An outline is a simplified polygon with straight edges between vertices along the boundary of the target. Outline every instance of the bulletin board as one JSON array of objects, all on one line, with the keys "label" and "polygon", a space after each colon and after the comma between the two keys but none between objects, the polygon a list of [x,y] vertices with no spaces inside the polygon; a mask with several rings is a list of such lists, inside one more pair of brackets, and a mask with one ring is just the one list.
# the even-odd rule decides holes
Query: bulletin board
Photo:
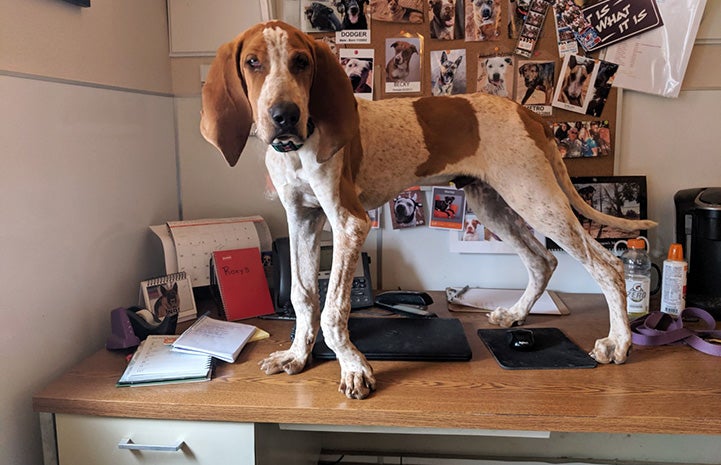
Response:
[{"label": "bulletin board", "polygon": [[[466,93],[477,92],[478,62],[489,56],[504,55],[513,55],[512,74],[514,81],[510,88],[515,89],[515,80],[519,79],[517,64],[519,60],[556,61],[554,87],[559,79],[563,60],[559,55],[556,33],[556,24],[552,7],[548,10],[539,39],[531,56],[527,58],[513,53],[519,40],[509,37],[508,30],[510,5],[515,2],[508,0],[496,0],[496,6],[501,6],[500,34],[484,41],[468,41],[464,39],[441,40],[431,38],[431,27],[429,21],[429,0],[399,0],[399,4],[411,6],[423,12],[414,19],[422,18],[422,23],[377,21],[370,19],[370,44],[336,44],[336,48],[374,49],[373,81],[374,85],[373,96],[374,100],[398,97],[432,96],[431,71],[431,51],[465,49],[464,64],[467,84]],[[584,158],[563,158],[571,176],[613,176],[616,141],[618,91],[612,87],[600,116],[591,116],[554,107],[550,115],[542,117],[550,124],[559,122],[596,121],[607,122],[611,141],[608,155]],[[421,46],[419,51],[421,82],[419,91],[399,94],[385,92],[387,39],[398,37],[419,38]],[[314,38],[335,37],[332,33],[317,33],[307,30]],[[370,0],[371,4],[366,6],[369,12],[371,5],[387,0]],[[583,50],[579,47],[578,55],[584,55]],[[461,12],[465,6],[456,8],[457,12]],[[597,58],[595,54],[585,54],[590,57]],[[300,21],[305,19],[301,10]],[[472,0],[465,0],[469,5]],[[291,2],[296,4],[304,2]]]}]

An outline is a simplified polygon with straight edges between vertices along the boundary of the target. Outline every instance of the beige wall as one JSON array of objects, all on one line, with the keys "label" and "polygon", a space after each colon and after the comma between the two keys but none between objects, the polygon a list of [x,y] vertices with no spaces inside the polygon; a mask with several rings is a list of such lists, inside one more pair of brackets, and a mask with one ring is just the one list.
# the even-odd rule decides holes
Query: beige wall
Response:
[{"label": "beige wall", "polygon": [[171,91],[165,0],[92,0],[91,8],[80,8],[59,0],[0,0],[0,186],[0,354],[0,372],[4,374],[0,387],[0,464],[31,465],[43,464],[38,416],[32,410],[31,396],[79,360],[102,348],[110,329],[110,309],[137,304],[139,281],[163,273],[162,251],[147,226],[178,218],[178,192],[175,135],[175,104]]},{"label": "beige wall", "polygon": [[92,0],[91,8],[81,8],[59,0],[0,0],[0,70],[161,93],[170,93],[172,88],[168,51],[166,0]]}]

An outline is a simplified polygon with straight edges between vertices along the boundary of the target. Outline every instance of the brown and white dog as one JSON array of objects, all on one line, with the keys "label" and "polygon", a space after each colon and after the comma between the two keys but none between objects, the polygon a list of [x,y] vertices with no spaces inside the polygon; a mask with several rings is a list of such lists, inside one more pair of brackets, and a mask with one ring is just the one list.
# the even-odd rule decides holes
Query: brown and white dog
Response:
[{"label": "brown and white dog", "polygon": [[[203,91],[201,134],[224,154],[230,166],[235,165],[244,147],[254,120],[259,138],[269,145],[265,162],[288,216],[292,271],[291,299],[297,316],[295,337],[289,349],[271,353],[260,365],[265,373],[298,373],[306,366],[320,326],[328,344],[336,354],[341,370],[339,390],[350,398],[366,398],[376,386],[371,365],[350,341],[347,327],[353,272],[371,223],[366,211],[383,204],[411,185],[443,185],[453,180],[464,188],[467,200],[480,221],[517,250],[529,273],[529,284],[519,301],[509,308],[498,308],[488,315],[491,322],[506,327],[522,322],[545,288],[558,260],[522,224],[521,217],[537,231],[551,238],[585,266],[604,292],[610,311],[609,336],[598,340],[590,354],[601,363],[624,363],[632,341],[625,308],[625,287],[621,262],[583,230],[569,205],[598,222],[629,230],[655,226],[653,222],[614,218],[594,210],[577,194],[559,154],[549,126],[535,114],[508,99],[477,93],[469,95],[388,99],[377,101],[356,100],[344,71],[329,49],[300,31],[279,21],[253,26],[231,42],[220,47],[210,69]],[[319,266],[320,233],[326,219],[332,228],[334,245],[329,289],[322,314],[319,308],[317,275]]]}]

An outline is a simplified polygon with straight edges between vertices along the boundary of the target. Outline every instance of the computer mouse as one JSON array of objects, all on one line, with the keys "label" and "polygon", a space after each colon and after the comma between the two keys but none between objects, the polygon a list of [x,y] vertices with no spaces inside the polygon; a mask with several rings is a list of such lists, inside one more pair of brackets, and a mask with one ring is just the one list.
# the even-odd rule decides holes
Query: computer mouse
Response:
[{"label": "computer mouse", "polygon": [[529,351],[533,349],[535,344],[534,335],[532,330],[524,329],[511,329],[506,332],[506,337],[510,348],[519,351]]}]

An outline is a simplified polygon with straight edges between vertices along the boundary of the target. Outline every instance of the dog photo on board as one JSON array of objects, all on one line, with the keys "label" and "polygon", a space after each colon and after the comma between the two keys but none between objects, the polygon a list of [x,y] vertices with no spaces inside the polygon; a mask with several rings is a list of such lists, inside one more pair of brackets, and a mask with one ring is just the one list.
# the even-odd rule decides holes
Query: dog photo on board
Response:
[{"label": "dog photo on board", "polygon": [[305,32],[313,33],[322,32],[334,32],[342,30],[341,17],[333,1],[327,0],[302,0],[301,5],[301,29]]},{"label": "dog photo on board", "polygon": [[466,53],[466,49],[457,49],[453,50],[430,51],[431,72],[431,83],[432,95],[449,95],[465,93],[467,86],[465,58]]},{"label": "dog photo on board", "polygon": [[366,6],[369,0],[337,0],[335,3],[338,10],[342,17],[341,24],[342,30],[369,30],[369,25],[367,15]]},{"label": "dog photo on board", "polygon": [[585,113],[590,99],[589,88],[595,78],[596,66],[596,62],[594,59],[575,55],[568,55],[564,59],[561,71],[561,76],[556,87],[552,106],[580,113]]},{"label": "dog photo on board", "polygon": [[515,39],[519,37],[526,15],[528,14],[530,5],[533,0],[508,0],[508,9],[509,13],[508,24],[508,38]]},{"label": "dog photo on board", "polygon": [[344,48],[340,50],[340,62],[351,83],[354,94],[358,97],[373,100],[373,75],[374,77],[373,67],[374,49],[354,49]]},{"label": "dog photo on board", "polygon": [[424,22],[423,11],[423,0],[371,0],[370,3],[371,18],[378,21],[419,24]]},{"label": "dog photo on board", "polygon": [[393,229],[403,229],[426,225],[425,216],[425,197],[423,192],[418,186],[404,191],[398,194],[395,198],[388,202],[389,206],[392,225]]},{"label": "dog photo on board", "polygon": [[511,55],[504,55],[500,56],[479,56],[478,63],[478,70],[477,91],[479,92],[502,97],[511,98],[512,94],[513,74],[513,59]]},{"label": "dog photo on board", "polygon": [[528,60],[518,62],[518,78],[516,82],[516,101],[545,116],[550,116],[552,112],[551,104],[552,105],[554,89],[555,69],[555,61],[534,61]]},{"label": "dog photo on board", "polygon": [[491,41],[500,40],[501,14],[501,0],[467,0],[465,10],[465,41]]},{"label": "dog photo on board", "polygon": [[430,35],[431,39],[444,40],[451,40],[462,37],[457,30],[455,16],[456,18],[456,2],[462,2],[462,0],[429,0],[428,20],[430,29]]},{"label": "dog photo on board", "polygon": [[421,41],[420,37],[399,37],[385,39],[386,47],[386,65],[385,69],[386,73],[385,80],[386,84],[385,91],[389,93],[420,92],[421,88],[421,61],[420,57]]}]

